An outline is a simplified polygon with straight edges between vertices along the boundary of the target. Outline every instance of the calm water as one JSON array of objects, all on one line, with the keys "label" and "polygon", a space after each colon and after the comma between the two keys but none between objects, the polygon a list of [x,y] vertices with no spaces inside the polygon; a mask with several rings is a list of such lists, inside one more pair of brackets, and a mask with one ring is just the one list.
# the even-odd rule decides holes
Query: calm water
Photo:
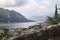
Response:
[{"label": "calm water", "polygon": [[39,22],[26,22],[24,23],[14,23],[4,24],[0,24],[0,29],[1,27],[5,28],[9,28],[13,29],[20,28],[29,28],[27,27],[32,26],[38,23]]}]

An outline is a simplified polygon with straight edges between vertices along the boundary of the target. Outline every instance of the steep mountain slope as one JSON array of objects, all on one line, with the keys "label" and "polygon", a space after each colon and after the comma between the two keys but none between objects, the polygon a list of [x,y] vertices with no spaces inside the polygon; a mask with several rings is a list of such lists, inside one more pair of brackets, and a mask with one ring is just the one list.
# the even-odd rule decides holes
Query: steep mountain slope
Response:
[{"label": "steep mountain slope", "polygon": [[30,22],[31,20],[26,19],[24,16],[17,12],[13,10],[11,10],[0,8],[0,22]]}]

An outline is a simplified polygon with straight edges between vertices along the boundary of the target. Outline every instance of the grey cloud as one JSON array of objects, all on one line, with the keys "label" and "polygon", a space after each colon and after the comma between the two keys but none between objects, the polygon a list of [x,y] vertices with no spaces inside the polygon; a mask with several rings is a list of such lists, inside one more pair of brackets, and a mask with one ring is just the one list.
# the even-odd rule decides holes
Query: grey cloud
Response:
[{"label": "grey cloud", "polygon": [[[18,6],[24,6],[24,5],[28,4],[28,0],[15,0],[15,4],[13,5],[10,4],[10,5],[5,5],[5,7],[18,7]],[[8,3],[9,4],[9,3]]]},{"label": "grey cloud", "polygon": [[17,0],[15,1],[17,6],[22,6],[26,4],[28,4],[28,0]]}]

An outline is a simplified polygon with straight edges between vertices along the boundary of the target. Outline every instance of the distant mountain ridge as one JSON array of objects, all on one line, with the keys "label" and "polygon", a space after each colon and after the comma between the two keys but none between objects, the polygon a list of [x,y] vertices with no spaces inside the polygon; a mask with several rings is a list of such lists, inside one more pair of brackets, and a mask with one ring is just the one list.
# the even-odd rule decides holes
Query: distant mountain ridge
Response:
[{"label": "distant mountain ridge", "polygon": [[13,10],[11,10],[0,8],[0,22],[31,22],[31,20],[29,20],[19,13]]},{"label": "distant mountain ridge", "polygon": [[48,17],[47,19],[47,16],[38,16],[36,15],[29,18],[30,19],[36,21],[40,21],[44,22],[47,21]]}]

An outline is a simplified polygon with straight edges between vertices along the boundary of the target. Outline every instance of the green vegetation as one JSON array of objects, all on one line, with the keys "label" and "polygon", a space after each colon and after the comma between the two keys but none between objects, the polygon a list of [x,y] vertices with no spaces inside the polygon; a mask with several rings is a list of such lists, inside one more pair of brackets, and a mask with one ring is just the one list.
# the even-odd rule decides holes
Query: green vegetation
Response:
[{"label": "green vegetation", "polygon": [[55,11],[55,15],[53,17],[49,17],[48,15],[48,23],[51,24],[56,24],[60,23],[60,16],[57,12],[57,6],[56,4]]},{"label": "green vegetation", "polygon": [[9,29],[3,29],[4,31],[0,33],[0,40],[3,40],[3,38],[8,39],[10,36],[11,38],[11,34],[9,34]]}]

